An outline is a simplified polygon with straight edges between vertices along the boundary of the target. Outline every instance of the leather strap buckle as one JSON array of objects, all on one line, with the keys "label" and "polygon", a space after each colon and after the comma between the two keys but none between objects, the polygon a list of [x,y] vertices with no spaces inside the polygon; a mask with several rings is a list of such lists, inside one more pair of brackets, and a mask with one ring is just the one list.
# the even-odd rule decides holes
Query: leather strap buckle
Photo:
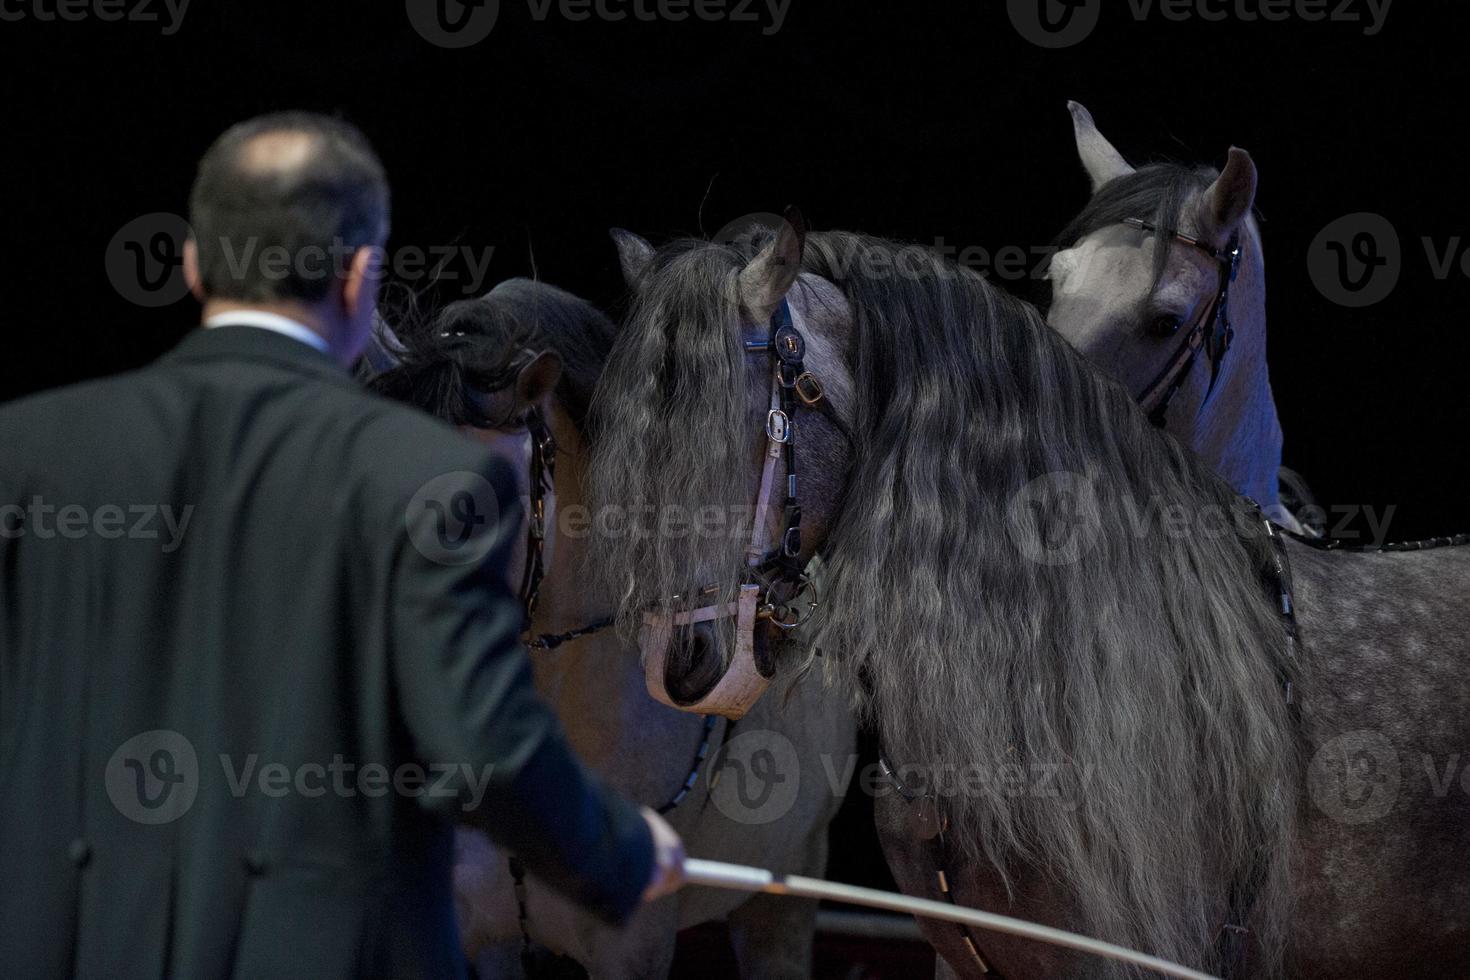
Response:
[{"label": "leather strap buckle", "polygon": [[819,380],[810,371],[804,371],[796,379],[794,385],[795,392],[804,404],[809,407],[813,407],[823,399],[825,392]]},{"label": "leather strap buckle", "polygon": [[789,443],[794,433],[794,425],[784,411],[778,408],[769,409],[766,424],[766,433],[771,442],[782,444]]}]

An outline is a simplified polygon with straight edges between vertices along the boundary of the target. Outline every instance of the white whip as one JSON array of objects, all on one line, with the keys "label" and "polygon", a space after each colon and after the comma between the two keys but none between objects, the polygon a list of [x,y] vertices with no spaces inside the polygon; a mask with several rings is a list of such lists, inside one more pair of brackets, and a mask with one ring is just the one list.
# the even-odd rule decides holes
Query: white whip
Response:
[{"label": "white whip", "polygon": [[686,857],[684,868],[687,883],[731,890],[824,899],[949,921],[1041,941],[1148,968],[1164,975],[1192,980],[1220,980],[1212,976],[1156,957],[1078,934],[1009,917],[932,900],[908,897],[884,891],[800,876],[778,876],[765,869]]}]

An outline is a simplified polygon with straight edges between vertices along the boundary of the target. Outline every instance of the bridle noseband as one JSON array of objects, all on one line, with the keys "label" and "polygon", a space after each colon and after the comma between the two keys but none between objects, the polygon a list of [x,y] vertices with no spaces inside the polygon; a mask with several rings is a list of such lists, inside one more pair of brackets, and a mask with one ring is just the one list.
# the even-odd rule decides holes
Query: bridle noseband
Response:
[{"label": "bridle noseband", "polygon": [[[1224,360],[1234,338],[1228,310],[1229,289],[1238,274],[1241,250],[1238,231],[1222,250],[1198,238],[1175,231],[1172,239],[1201,251],[1219,265],[1219,287],[1214,299],[1161,370],[1136,399],[1154,426],[1163,428],[1168,407],[1192,369],[1202,348],[1211,363],[1211,375],[1205,398],[1206,403],[1214,390]],[[1127,218],[1121,223],[1148,233],[1159,233],[1159,226],[1140,218]]]}]

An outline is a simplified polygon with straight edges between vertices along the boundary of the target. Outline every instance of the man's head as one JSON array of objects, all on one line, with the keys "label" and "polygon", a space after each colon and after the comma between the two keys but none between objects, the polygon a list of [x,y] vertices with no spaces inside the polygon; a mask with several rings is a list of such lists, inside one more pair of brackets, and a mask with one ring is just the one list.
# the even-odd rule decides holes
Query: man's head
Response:
[{"label": "man's head", "polygon": [[389,225],[389,193],[383,166],[363,135],[349,123],[316,114],[291,112],[266,115],[235,125],[218,138],[201,159],[190,200],[191,241],[186,245],[185,271],[195,295],[206,305],[206,314],[237,308],[266,309],[299,319],[327,338],[334,354],[345,363],[357,357],[369,334],[376,302],[379,264]]}]

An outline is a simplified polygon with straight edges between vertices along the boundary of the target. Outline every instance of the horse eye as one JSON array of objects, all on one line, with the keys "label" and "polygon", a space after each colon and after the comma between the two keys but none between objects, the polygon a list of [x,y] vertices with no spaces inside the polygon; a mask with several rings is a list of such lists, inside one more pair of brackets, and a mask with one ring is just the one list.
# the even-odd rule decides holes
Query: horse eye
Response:
[{"label": "horse eye", "polygon": [[1149,332],[1156,337],[1170,337],[1177,333],[1182,326],[1182,317],[1165,314],[1155,317],[1149,326]]}]

